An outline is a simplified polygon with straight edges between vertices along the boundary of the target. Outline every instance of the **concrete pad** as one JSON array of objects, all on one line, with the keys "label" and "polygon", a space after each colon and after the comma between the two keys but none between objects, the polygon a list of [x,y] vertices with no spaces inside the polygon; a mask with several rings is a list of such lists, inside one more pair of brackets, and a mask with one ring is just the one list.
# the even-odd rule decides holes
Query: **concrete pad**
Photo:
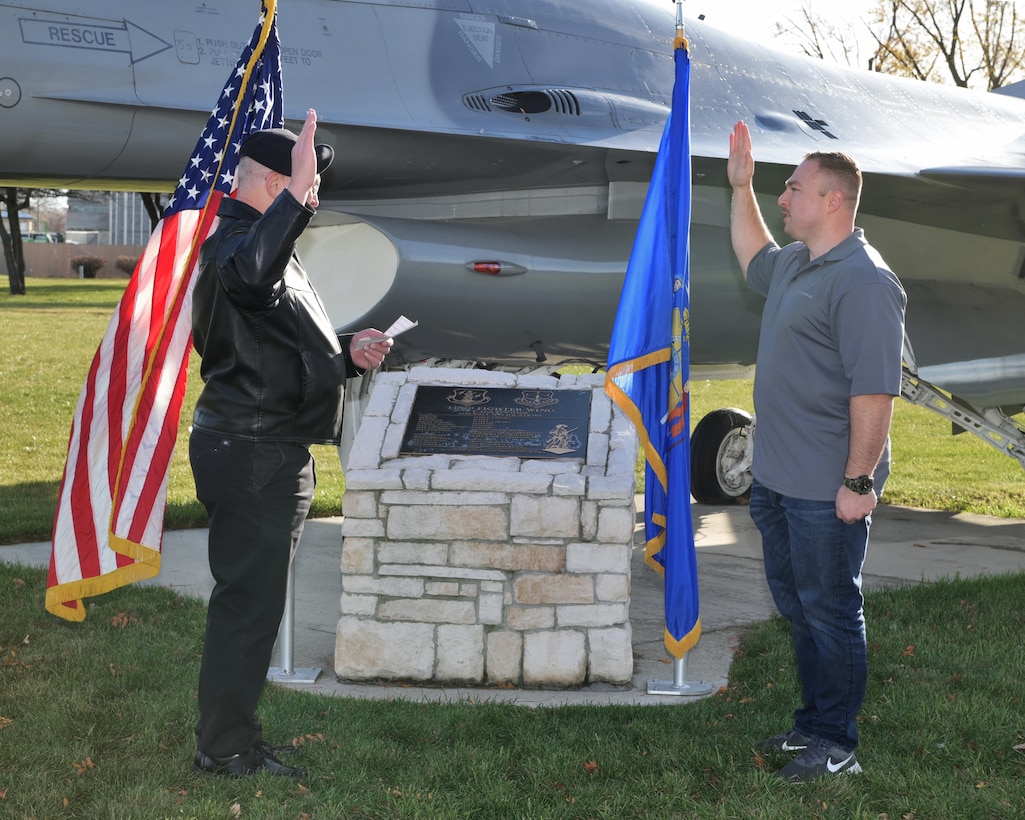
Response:
[{"label": "concrete pad", "polygon": [[[693,697],[646,694],[649,679],[673,681],[673,661],[664,648],[663,594],[661,577],[643,564],[643,526],[639,515],[632,560],[631,618],[635,667],[631,686],[599,684],[571,691],[436,687],[338,682],[335,678],[333,658],[340,607],[341,518],[309,520],[296,559],[293,667],[323,669],[315,684],[285,684],[319,694],[370,699],[401,699],[427,702],[490,701],[532,706],[556,706],[578,704],[636,705],[688,703]],[[888,506],[882,506],[875,512],[865,574],[866,590],[939,579],[1025,571],[1025,521]],[[708,683],[713,692],[726,684],[737,644],[748,625],[768,619],[775,611],[763,575],[760,538],[744,506],[715,507],[692,505],[697,549],[702,630],[700,642],[687,656],[687,680]],[[206,599],[213,587],[206,560],[206,529],[166,532],[160,576],[146,583],[160,583],[184,594]],[[49,563],[50,543],[0,546],[0,561],[46,567]],[[280,664],[276,651],[272,665]]]}]

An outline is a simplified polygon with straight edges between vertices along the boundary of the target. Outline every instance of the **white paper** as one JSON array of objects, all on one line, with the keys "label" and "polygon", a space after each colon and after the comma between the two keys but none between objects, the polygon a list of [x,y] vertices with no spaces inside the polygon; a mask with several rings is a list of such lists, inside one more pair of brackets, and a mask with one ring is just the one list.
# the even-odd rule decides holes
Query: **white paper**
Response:
[{"label": "white paper", "polygon": [[362,349],[371,344],[389,340],[405,332],[414,327],[418,326],[418,321],[411,320],[404,316],[400,315],[386,330],[382,336],[366,337],[359,340],[356,345],[357,349]]}]

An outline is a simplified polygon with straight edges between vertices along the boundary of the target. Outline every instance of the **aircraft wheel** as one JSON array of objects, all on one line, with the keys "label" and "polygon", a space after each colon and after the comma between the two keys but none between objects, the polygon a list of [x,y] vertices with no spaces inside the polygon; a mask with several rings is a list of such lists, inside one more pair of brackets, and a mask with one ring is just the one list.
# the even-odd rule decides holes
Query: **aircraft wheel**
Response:
[{"label": "aircraft wheel", "polygon": [[749,469],[733,476],[728,473],[747,456],[748,447],[754,444],[749,440],[748,429],[752,423],[752,417],[744,411],[733,408],[714,410],[704,416],[694,429],[691,438],[691,494],[698,503],[709,504],[734,504],[738,499],[749,497],[752,479]]}]

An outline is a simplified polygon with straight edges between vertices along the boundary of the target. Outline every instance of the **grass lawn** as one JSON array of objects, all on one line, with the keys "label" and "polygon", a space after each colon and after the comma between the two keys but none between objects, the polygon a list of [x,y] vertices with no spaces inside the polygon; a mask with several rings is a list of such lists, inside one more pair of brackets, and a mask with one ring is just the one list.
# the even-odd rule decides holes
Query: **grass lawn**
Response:
[{"label": "grass lawn", "polygon": [[0,564],[0,816],[21,820],[197,818],[201,820],[244,818],[513,819],[580,819],[893,818],[1025,818],[1025,736],[1021,643],[1025,627],[1025,575],[930,584],[868,595],[870,682],[860,722],[863,775],[793,786],[771,776],[786,759],[759,758],[750,743],[785,728],[798,696],[787,629],[779,618],[754,626],[743,639],[726,689],[703,701],[662,706],[578,706],[534,709],[479,700],[452,705],[336,698],[269,686],[259,709],[266,736],[277,743],[296,740],[309,775],[302,783],[264,776],[240,781],[191,775],[195,696],[205,604],[158,587],[126,587],[91,600],[89,619],[77,625],[44,615],[45,571]]},{"label": "grass lawn", "polygon": [[[787,628],[779,618],[751,627],[739,648],[727,688],[703,701],[665,706],[529,708],[490,703],[484,690],[476,701],[452,705],[330,698],[269,685],[259,711],[268,738],[277,743],[296,741],[310,776],[300,782],[262,777],[237,781],[190,774],[197,683],[205,604],[161,588],[129,586],[90,600],[90,616],[81,624],[46,616],[44,570],[0,564],[0,816],[21,820],[194,818],[201,820],[252,818],[598,819],[789,818],[1025,818],[1025,715],[1021,637],[1025,632],[1025,575],[948,581],[871,593],[868,598],[870,682],[861,720],[863,776],[792,786],[771,777],[784,760],[755,756],[750,742],[785,729],[798,695]],[[0,543],[47,539],[74,406],[86,370],[125,282],[29,280],[27,297],[0,296],[0,424]],[[968,435],[951,438],[943,421],[899,401],[894,429],[895,473],[887,490],[890,502],[1024,518],[1021,468]],[[167,518],[170,527],[202,523],[184,449],[175,456]],[[694,423],[709,410],[730,405],[750,409],[750,382],[702,382],[692,385]],[[338,513],[345,481],[332,448],[322,448],[315,516]],[[199,383],[194,360],[182,440]]]}]

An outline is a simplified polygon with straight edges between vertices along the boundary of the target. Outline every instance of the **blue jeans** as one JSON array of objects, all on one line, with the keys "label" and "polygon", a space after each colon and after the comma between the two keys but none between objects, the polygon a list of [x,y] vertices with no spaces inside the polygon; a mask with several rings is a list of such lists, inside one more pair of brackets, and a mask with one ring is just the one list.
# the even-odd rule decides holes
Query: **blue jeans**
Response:
[{"label": "blue jeans", "polygon": [[848,525],[836,517],[834,501],[811,501],[784,496],[769,490],[755,481],[752,487],[750,513],[762,536],[765,573],[773,599],[780,614],[790,622],[797,669],[802,691],[802,706],[794,712],[794,729],[810,738],[851,752],[858,744],[857,715],[863,702],[867,681],[867,649],[862,590],[862,571],[869,536],[870,518]]}]

